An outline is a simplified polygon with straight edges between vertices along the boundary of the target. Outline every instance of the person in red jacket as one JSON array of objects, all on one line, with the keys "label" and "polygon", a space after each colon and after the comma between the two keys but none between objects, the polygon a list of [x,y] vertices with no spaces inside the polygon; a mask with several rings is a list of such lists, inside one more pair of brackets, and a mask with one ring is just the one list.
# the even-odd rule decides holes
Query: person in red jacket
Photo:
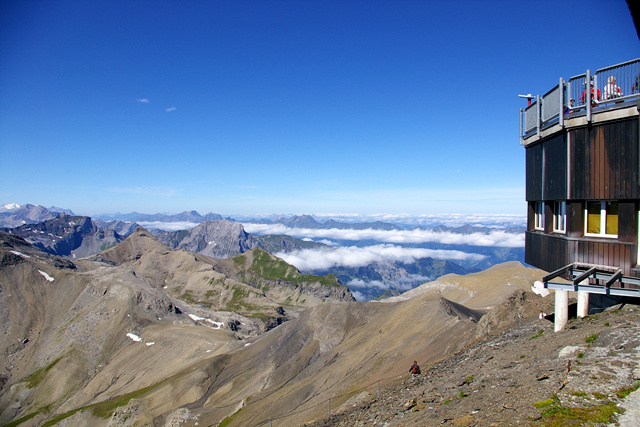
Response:
[{"label": "person in red jacket", "polygon": [[[600,89],[596,89],[595,90],[593,81],[590,82],[591,92],[591,104],[593,108],[597,105],[597,101],[600,101],[601,97]],[[581,101],[584,104],[586,101],[586,89],[582,92]]]},{"label": "person in red jacket", "polygon": [[420,375],[420,368],[416,361],[414,361],[412,366],[411,367],[409,372],[415,377],[415,376]]}]

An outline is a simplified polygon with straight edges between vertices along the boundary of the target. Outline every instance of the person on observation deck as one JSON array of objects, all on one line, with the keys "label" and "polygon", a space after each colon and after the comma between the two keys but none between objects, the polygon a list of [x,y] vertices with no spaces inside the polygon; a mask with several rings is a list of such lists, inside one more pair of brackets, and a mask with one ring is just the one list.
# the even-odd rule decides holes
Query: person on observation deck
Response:
[{"label": "person on observation deck", "polygon": [[610,76],[607,80],[607,84],[604,88],[603,93],[603,100],[607,100],[615,98],[622,96],[622,90],[618,87],[616,78],[614,76]]},{"label": "person on observation deck", "polygon": [[[594,88],[594,84],[593,81],[590,81],[591,93],[591,103],[592,107],[596,107],[598,100],[599,102],[601,98],[601,94],[599,89]],[[584,104],[586,101],[586,89],[582,92],[581,101]]]}]

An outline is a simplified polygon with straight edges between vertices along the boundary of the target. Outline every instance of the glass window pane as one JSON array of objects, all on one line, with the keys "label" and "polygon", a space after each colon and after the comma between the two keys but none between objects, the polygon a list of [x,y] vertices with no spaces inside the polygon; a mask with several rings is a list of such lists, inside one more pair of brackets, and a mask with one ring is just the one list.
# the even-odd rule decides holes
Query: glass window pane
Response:
[{"label": "glass window pane", "polygon": [[598,200],[598,202],[587,202],[587,233],[596,234],[600,234],[601,209],[601,204]]},{"label": "glass window pane", "polygon": [[618,202],[606,202],[606,234],[614,235],[618,234]]}]

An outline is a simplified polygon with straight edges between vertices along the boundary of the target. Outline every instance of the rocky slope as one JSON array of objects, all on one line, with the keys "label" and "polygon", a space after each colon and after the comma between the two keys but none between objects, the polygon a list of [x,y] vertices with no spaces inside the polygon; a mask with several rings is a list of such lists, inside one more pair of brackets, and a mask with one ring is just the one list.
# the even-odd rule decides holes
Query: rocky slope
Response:
[{"label": "rocky slope", "polygon": [[119,221],[121,220],[114,221],[110,221],[106,222],[102,220],[98,219],[93,221],[96,226],[100,228],[111,230],[124,238],[128,237],[131,234],[137,229],[140,225],[134,222],[128,221]]},{"label": "rocky slope", "polygon": [[155,232],[155,236],[164,244],[169,247],[175,249],[181,249],[217,258],[225,258],[242,253],[248,250],[258,246],[258,241],[252,236],[245,232],[241,224],[236,222],[232,222],[227,220],[221,220],[217,221],[206,221],[189,230],[183,230],[174,232],[162,231]]},{"label": "rocky slope", "polygon": [[325,302],[353,301],[353,297],[346,287],[340,285],[335,278],[300,274],[294,267],[258,248],[229,259],[217,259],[183,250],[170,250],[146,230],[139,228],[121,244],[98,255],[90,258],[125,266],[171,297],[212,310],[221,311],[231,311],[259,321],[262,330],[269,329],[296,315],[301,309]]},{"label": "rocky slope", "polygon": [[[216,425],[226,419],[226,425],[249,426],[287,415],[286,425],[296,425],[323,415],[327,399],[352,391],[385,377],[401,375],[413,358],[428,364],[459,352],[477,339],[479,333],[510,326],[519,319],[511,318],[498,326],[484,313],[509,300],[514,290],[526,291],[541,273],[521,266],[522,279],[507,285],[517,266],[481,273],[465,279],[466,287],[455,301],[434,288],[407,300],[387,303],[317,303],[263,334],[259,316],[242,316],[239,312],[255,310],[246,302],[265,302],[267,312],[283,307],[286,316],[304,298],[293,297],[281,306],[270,289],[281,281],[300,295],[317,285],[300,282],[307,279],[293,268],[282,271],[283,264],[259,249],[223,261],[164,246],[147,231],[139,228],[128,240],[94,257],[72,261],[42,253],[15,236],[3,235],[0,247],[0,317],[5,333],[0,338],[0,353],[5,361],[0,372],[0,423],[24,426],[48,425],[75,426]],[[497,294],[493,298],[468,297],[473,288]],[[217,304],[237,303],[238,313],[217,311]],[[343,404],[347,398],[336,397],[335,406]],[[471,308],[462,305],[460,296],[466,301]]]},{"label": "rocky slope", "polygon": [[535,321],[493,336],[436,363],[423,363],[422,375],[414,377],[408,373],[392,382],[381,393],[365,391],[331,416],[304,425],[310,427],[393,426],[414,427],[445,425],[459,426],[590,426],[621,425],[627,427],[638,425],[639,415],[640,387],[640,306],[627,304],[616,306],[603,313],[572,321],[567,329],[554,334],[552,322],[546,319]]},{"label": "rocky slope", "polygon": [[73,216],[62,212],[59,216],[34,224],[26,224],[18,227],[1,229],[3,231],[18,236],[46,252],[71,258],[79,258],[102,251],[119,243],[124,239],[112,230],[100,228],[94,224],[90,217],[82,216]]}]

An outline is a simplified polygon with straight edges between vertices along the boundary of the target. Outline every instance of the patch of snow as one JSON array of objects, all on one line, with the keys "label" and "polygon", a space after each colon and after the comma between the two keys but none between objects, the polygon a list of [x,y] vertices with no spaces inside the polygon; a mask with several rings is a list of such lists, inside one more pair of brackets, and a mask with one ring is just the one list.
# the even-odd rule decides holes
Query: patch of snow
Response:
[{"label": "patch of snow", "polygon": [[40,270],[37,271],[46,279],[46,280],[50,282],[54,281],[54,278],[48,275],[47,273]]},{"label": "patch of snow", "polygon": [[20,256],[24,258],[31,258],[31,257],[18,251],[11,250],[10,252],[16,255]]},{"label": "patch of snow", "polygon": [[134,341],[139,342],[143,341],[142,340],[140,337],[132,333],[127,333],[126,336]]},{"label": "patch of snow", "polygon": [[216,329],[220,329],[225,326],[223,322],[219,322],[206,318],[201,317],[194,314],[189,314],[188,316],[193,320],[197,322],[198,321],[203,321],[213,324],[212,328]]},{"label": "patch of snow", "polygon": [[544,297],[548,296],[550,292],[545,288],[543,283],[539,281],[535,281],[533,286],[531,288],[534,293]]},{"label": "patch of snow", "polygon": [[151,346],[155,344],[155,342],[148,342],[144,345],[149,346]]},{"label": "patch of snow", "polygon": [[7,204],[3,205],[3,208],[7,210],[12,210],[20,208],[20,205],[16,203],[9,203],[11,204]]},{"label": "patch of snow", "polygon": [[247,342],[244,346],[246,347],[252,344],[250,341],[248,344]]}]

